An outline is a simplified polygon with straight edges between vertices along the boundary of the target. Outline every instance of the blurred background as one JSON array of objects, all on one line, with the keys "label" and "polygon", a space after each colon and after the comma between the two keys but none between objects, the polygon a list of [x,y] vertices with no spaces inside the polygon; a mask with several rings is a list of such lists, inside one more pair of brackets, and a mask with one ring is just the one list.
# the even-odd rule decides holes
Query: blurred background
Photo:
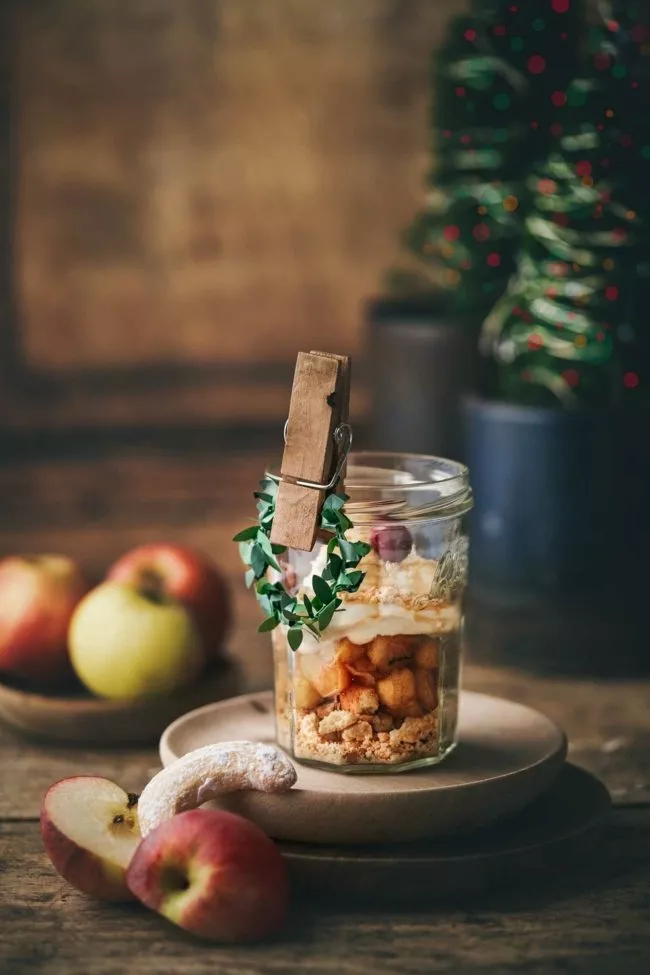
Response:
[{"label": "blurred background", "polygon": [[360,301],[377,289],[380,274],[395,253],[396,235],[418,203],[426,161],[429,54],[455,4],[422,0],[368,0],[322,4],[292,0],[190,0],[186,3],[55,0],[4,4],[3,55],[3,428],[18,432],[122,429],[278,423],[286,413],[288,383],[298,349],[321,346],[358,355],[361,348]]},{"label": "blurred background", "polygon": [[397,235],[419,201],[426,157],[429,54],[455,4],[438,0],[336,0],[325,5],[307,0],[137,0],[72,0],[3,2],[0,6],[0,540],[1,552],[65,551],[100,576],[111,561],[135,543],[160,539],[196,544],[225,565],[237,593],[239,614],[257,617],[257,607],[244,591],[233,535],[253,508],[252,493],[267,461],[280,455],[296,352],[315,348],[353,354],[355,369],[353,407],[358,443],[369,411],[362,352],[362,301],[377,289],[381,272],[394,255]]},{"label": "blurred background", "polygon": [[[506,612],[509,659],[521,652],[521,633],[537,635],[525,657],[536,666],[549,644],[549,608],[568,603],[593,634],[603,630],[584,594],[586,565],[594,566],[594,533],[617,544],[595,550],[604,563],[626,558],[633,531],[613,517],[612,499],[622,488],[611,477],[592,505],[582,503],[585,478],[627,462],[611,458],[621,404],[615,396],[579,402],[579,421],[566,405],[519,395],[510,384],[482,387],[478,331],[498,292],[469,308],[447,301],[388,272],[400,263],[405,231],[427,200],[426,182],[440,138],[431,115],[437,92],[431,54],[447,44],[447,61],[455,65],[450,20],[471,5],[452,0],[184,0],[26,0],[1,0],[0,11],[0,543],[1,552],[65,551],[99,577],[111,561],[134,544],[162,539],[196,544],[222,563],[235,591],[239,620],[234,645],[250,662],[253,683],[267,683],[271,662],[252,653],[267,640],[254,635],[257,608],[243,587],[233,534],[252,507],[248,500],[267,462],[279,456],[296,352],[315,348],[354,356],[352,411],[356,446],[394,447],[451,454],[477,463],[478,592],[491,614]],[[469,391],[514,408],[546,431],[546,444],[512,456],[513,435],[477,429],[469,440],[462,435],[463,396]],[[525,10],[523,73],[538,75],[539,43],[555,52],[557,27]],[[512,504],[517,462],[543,491],[543,527],[525,539],[541,499],[521,482],[514,495],[530,502],[511,527],[499,521]],[[509,31],[500,18],[522,14],[515,4],[473,3],[471,13],[495,40]],[[487,265],[504,279],[517,267],[508,224],[497,248],[489,243]],[[503,630],[474,615],[471,630],[497,660],[505,655]],[[442,222],[446,243],[488,241],[472,224]],[[494,592],[485,586],[498,538],[507,538],[506,560]],[[553,16],[587,16],[563,0],[534,0]],[[638,505],[648,496],[637,464],[632,491]],[[524,198],[507,191],[499,198],[510,215]],[[447,73],[455,93],[477,75],[470,67],[463,78]],[[557,432],[569,414],[590,429]],[[593,3],[602,30],[615,14]],[[411,233],[409,250],[427,252],[427,241]],[[570,59],[553,58],[568,85]],[[463,23],[462,38],[473,43],[474,25]],[[492,106],[508,108],[500,88]],[[459,289],[452,273],[441,285]],[[459,117],[445,100],[445,118]],[[580,559],[561,574],[576,549]],[[525,158],[515,137],[512,155]],[[485,466],[501,474],[492,484]],[[611,641],[598,654],[611,658]]]}]

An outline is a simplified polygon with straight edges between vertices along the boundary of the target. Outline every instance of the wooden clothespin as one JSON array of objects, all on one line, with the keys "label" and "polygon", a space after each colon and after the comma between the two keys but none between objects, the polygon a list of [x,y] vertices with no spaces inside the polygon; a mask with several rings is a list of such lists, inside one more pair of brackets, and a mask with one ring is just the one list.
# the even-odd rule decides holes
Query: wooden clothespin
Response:
[{"label": "wooden clothespin", "polygon": [[272,543],[310,552],[315,543],[322,506],[328,492],[340,486],[345,475],[345,461],[351,442],[351,430],[348,423],[350,390],[350,357],[320,352],[300,353],[297,358],[287,424],[285,428],[285,445],[271,538]]}]

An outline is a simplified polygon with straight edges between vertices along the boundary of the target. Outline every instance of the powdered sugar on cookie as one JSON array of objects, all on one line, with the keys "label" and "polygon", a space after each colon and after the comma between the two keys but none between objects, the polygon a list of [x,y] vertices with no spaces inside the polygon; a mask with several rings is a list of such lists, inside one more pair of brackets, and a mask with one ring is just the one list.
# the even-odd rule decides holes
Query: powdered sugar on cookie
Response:
[{"label": "powdered sugar on cookie", "polygon": [[234,741],[205,746],[185,755],[154,776],[143,791],[138,804],[139,822],[143,836],[178,813],[191,809],[222,794],[250,790],[277,793],[288,791],[296,782],[296,770],[289,760],[276,746],[246,741]]}]

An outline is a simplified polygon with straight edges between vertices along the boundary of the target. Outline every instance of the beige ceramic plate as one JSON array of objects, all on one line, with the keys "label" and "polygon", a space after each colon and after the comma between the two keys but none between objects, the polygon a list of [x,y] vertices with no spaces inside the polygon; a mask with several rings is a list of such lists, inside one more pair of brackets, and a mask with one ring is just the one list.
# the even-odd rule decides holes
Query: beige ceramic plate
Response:
[{"label": "beige ceramic plate", "polygon": [[[277,839],[313,843],[353,844],[415,841],[475,829],[523,809],[551,785],[566,757],[566,737],[549,719],[528,707],[480,694],[465,692],[461,698],[458,747],[442,764],[434,768],[399,774],[373,775],[344,775],[298,765],[298,782],[290,792],[280,796],[248,791],[224,797],[219,804],[252,820]],[[199,708],[174,722],[161,737],[160,754],[164,765],[203,745],[230,740],[274,741],[273,699],[271,692],[262,692]]]}]

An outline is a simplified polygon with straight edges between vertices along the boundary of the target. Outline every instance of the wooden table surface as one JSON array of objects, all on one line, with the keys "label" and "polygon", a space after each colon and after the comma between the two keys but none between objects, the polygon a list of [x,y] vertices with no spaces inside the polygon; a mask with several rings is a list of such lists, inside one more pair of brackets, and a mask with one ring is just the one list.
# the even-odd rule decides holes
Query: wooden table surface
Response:
[{"label": "wooden table surface", "polygon": [[[540,889],[502,893],[465,909],[416,908],[397,912],[296,904],[288,928],[278,940],[261,946],[224,948],[198,943],[140,907],[96,904],[75,892],[55,874],[42,849],[38,829],[39,800],[48,784],[66,775],[91,772],[114,778],[131,791],[139,791],[159,764],[155,750],[91,751],[28,742],[9,730],[0,727],[0,975],[40,972],[50,975],[241,975],[293,973],[356,975],[406,975],[431,972],[480,973],[649,973],[650,969],[650,680],[539,679],[517,671],[470,665],[464,673],[464,685],[535,705],[563,726],[570,737],[570,759],[600,776],[611,790],[614,813],[590,863]],[[236,553],[228,541],[250,510],[249,496],[263,461],[258,454],[198,461],[139,451],[128,457],[99,456],[89,460],[29,461],[0,470],[0,498],[11,498],[11,507],[0,515],[0,551],[67,551],[98,572],[118,554],[137,542],[161,537],[197,543],[217,556],[232,579],[238,617],[231,650],[242,661],[250,690],[271,686],[271,661],[267,639],[255,633],[259,614],[240,581]]]}]

